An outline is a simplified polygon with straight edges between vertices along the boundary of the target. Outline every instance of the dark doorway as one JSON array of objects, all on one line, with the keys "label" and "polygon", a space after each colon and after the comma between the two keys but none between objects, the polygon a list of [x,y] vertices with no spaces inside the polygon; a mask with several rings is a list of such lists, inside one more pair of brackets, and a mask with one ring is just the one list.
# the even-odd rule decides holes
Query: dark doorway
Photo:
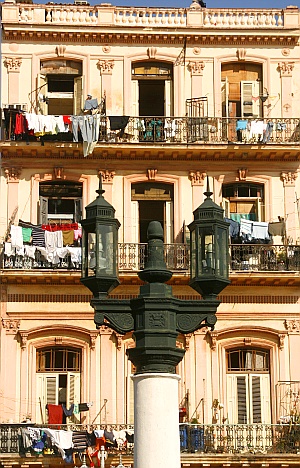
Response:
[{"label": "dark doorway", "polygon": [[164,104],[165,98],[165,80],[155,80],[139,80],[139,116],[164,116],[165,114]]},{"label": "dark doorway", "polygon": [[139,202],[139,216],[140,224],[139,229],[140,243],[147,243],[147,231],[150,221],[159,221],[164,229],[164,208],[165,202],[163,201],[144,200]]}]

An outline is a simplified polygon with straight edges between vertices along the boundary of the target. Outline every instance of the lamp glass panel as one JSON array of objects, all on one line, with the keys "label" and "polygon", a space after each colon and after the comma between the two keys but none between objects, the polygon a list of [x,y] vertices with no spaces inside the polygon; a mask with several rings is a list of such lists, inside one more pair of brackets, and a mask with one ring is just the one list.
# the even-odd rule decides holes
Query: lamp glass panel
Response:
[{"label": "lamp glass panel", "polygon": [[199,255],[198,264],[198,269],[199,267],[198,275],[210,275],[215,274],[215,243],[213,229],[211,225],[207,227],[201,227],[198,231],[198,257]]},{"label": "lamp glass panel", "polygon": [[98,256],[97,269],[100,274],[112,275],[116,275],[116,249],[117,247],[115,239],[115,230],[114,226],[106,225],[99,226],[98,239]]},{"label": "lamp glass panel", "polygon": [[93,276],[95,275],[96,263],[96,234],[93,232],[89,233],[88,232],[87,252],[87,266],[88,276]]},{"label": "lamp glass panel", "polygon": [[216,236],[216,275],[226,278],[228,277],[228,260],[227,262],[228,256],[228,235],[227,230],[221,227],[217,227]]},{"label": "lamp glass panel", "polygon": [[194,230],[190,232],[191,250],[191,256],[190,263],[191,261],[190,270],[190,274],[191,278],[194,278],[196,275],[196,255],[197,255],[195,238],[196,238],[195,234],[195,230]]}]

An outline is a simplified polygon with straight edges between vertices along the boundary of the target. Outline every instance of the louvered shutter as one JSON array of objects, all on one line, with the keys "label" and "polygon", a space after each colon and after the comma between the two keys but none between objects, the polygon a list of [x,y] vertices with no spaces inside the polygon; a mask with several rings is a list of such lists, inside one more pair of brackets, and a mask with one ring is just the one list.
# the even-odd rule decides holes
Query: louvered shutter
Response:
[{"label": "louvered shutter", "polygon": [[236,424],[237,422],[237,385],[236,376],[228,373],[227,378],[227,408],[228,420],[229,424]]},{"label": "louvered shutter", "polygon": [[48,198],[40,196],[39,200],[40,204],[39,211],[39,223],[42,224],[48,224]]},{"label": "louvered shutter", "polygon": [[260,423],[262,422],[261,413],[261,381],[260,376],[250,376],[251,378],[251,390],[252,396],[251,394],[252,412],[252,423]]},{"label": "louvered shutter", "polygon": [[246,376],[237,376],[236,380],[237,382],[237,398],[238,420],[238,424],[244,424],[248,423],[247,406],[247,387]]},{"label": "louvered shutter", "polygon": [[265,374],[260,376],[261,394],[261,422],[264,424],[270,424],[271,422],[271,405],[270,384],[270,376],[267,374]]},{"label": "louvered shutter", "polygon": [[[80,401],[80,374],[78,373],[73,373],[69,372],[68,374],[67,385],[67,408],[70,408],[71,404],[79,403]],[[79,423],[80,421],[74,413],[70,419],[73,423]]]},{"label": "louvered shutter", "polygon": [[45,376],[46,384],[46,404],[52,404],[57,405],[58,403],[58,375],[47,375]]},{"label": "louvered shutter", "polygon": [[165,107],[164,105],[165,112],[165,116],[169,117],[170,116],[172,115],[172,97],[171,93],[172,87],[172,83],[170,80],[166,80],[164,84],[165,84],[164,95],[165,93]]},{"label": "louvered shutter", "polygon": [[256,219],[257,221],[261,221],[263,220],[262,211],[262,207],[261,200],[258,198],[257,197],[256,204]]},{"label": "louvered shutter", "polygon": [[83,78],[81,75],[80,77],[76,77],[74,80],[74,92],[73,111],[74,115],[79,115],[81,112],[83,108]]},{"label": "louvered shutter", "polygon": [[165,241],[168,245],[169,244],[173,242],[173,202],[171,201],[166,201],[165,204],[165,231],[164,233]]},{"label": "louvered shutter", "polygon": [[224,217],[230,219],[230,201],[228,199],[224,198],[222,200],[222,207],[224,211]]},{"label": "louvered shutter", "polygon": [[229,88],[228,79],[227,77],[225,82],[222,82],[221,88],[222,106],[222,117],[226,117],[227,119],[229,116],[229,109],[228,102]]},{"label": "louvered shutter", "polygon": [[261,110],[260,87],[260,82],[254,81],[241,81],[241,103],[242,117],[252,117],[257,118],[261,116]]}]

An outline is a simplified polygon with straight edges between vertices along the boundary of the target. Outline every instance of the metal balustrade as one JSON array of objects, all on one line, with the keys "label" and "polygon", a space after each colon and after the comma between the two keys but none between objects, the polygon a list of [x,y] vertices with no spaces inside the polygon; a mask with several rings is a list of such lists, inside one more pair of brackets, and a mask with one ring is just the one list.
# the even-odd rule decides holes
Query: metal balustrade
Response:
[{"label": "metal balustrade", "polygon": [[[227,144],[233,143],[242,145],[247,144],[263,145],[294,144],[300,144],[300,118],[270,118],[266,119],[260,118],[251,118],[243,119],[239,118],[211,117],[153,117],[149,116],[129,117],[125,129],[111,130],[110,125],[110,117],[101,115],[100,120],[98,143],[120,144],[165,145],[195,144],[204,145]],[[30,137],[30,141],[39,141],[43,144],[54,141],[73,142],[73,136],[70,125],[70,132],[46,134],[36,137]],[[18,135],[14,134],[12,127],[3,130],[4,140],[21,141],[29,141],[26,134]]]},{"label": "metal balustrade", "polygon": [[[259,244],[231,244],[229,248],[230,262],[230,272],[248,271],[271,272],[277,271],[300,272],[300,245],[281,245]],[[3,245],[0,251],[0,264],[2,269],[39,270],[81,270],[81,264],[79,254],[80,247],[75,248],[76,258],[70,252],[62,259],[54,255],[55,260],[51,261],[46,259],[39,250],[36,250],[34,258],[14,253],[7,255]],[[119,271],[124,273],[143,269],[147,255],[147,244],[127,243],[119,243],[118,248],[118,265]],[[174,272],[187,274],[189,271],[189,262],[190,248],[188,244],[177,243],[175,244],[164,244],[164,251],[167,268]]]},{"label": "metal balustrade", "polygon": [[[265,455],[278,453],[300,453],[300,424],[292,422],[287,424],[195,424],[183,423],[179,425],[180,443],[181,453],[221,453],[234,455],[238,454]],[[32,424],[34,423],[18,424],[1,423],[0,428],[0,454],[17,454],[24,449],[20,443],[21,429],[29,427],[57,429],[57,426]],[[128,431],[132,436],[135,426],[127,424],[68,424],[60,426],[60,430],[85,431],[91,432],[94,430],[105,429],[110,432],[113,430],[118,431]],[[134,441],[109,448],[107,450],[132,454],[134,447]],[[56,450],[53,455],[61,456]],[[30,449],[27,449],[27,456],[30,455]],[[32,452],[33,457],[37,455]]]}]

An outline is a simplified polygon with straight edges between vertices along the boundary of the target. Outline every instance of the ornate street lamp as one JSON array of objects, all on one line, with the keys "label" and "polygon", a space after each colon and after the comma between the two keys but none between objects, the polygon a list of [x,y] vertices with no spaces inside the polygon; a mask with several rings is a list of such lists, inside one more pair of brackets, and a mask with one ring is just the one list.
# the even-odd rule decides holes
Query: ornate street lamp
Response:
[{"label": "ornate street lamp", "polygon": [[207,197],[202,204],[194,211],[194,220],[189,226],[191,238],[190,263],[190,286],[203,296],[204,299],[215,299],[218,294],[230,283],[229,278],[229,224],[225,221],[223,216],[224,210],[210,199],[212,193],[209,189],[209,183],[207,178],[207,191],[203,193]]},{"label": "ornate street lamp", "polygon": [[194,220],[190,225],[192,241],[191,258],[191,286],[204,297],[194,300],[180,300],[172,295],[172,286],[165,283],[172,278],[172,272],[167,269],[164,258],[163,229],[159,222],[153,221],[149,224],[147,256],[144,269],[137,274],[144,283],[140,288],[140,295],[127,301],[109,297],[109,293],[119,284],[117,273],[117,232],[120,224],[114,217],[115,209],[104,200],[101,180],[100,178],[99,197],[86,208],[87,219],[82,221],[83,231],[82,276],[81,280],[93,293],[91,304],[95,312],[94,319],[96,326],[106,325],[121,334],[132,331],[136,346],[127,350],[127,355],[136,368],[136,374],[132,377],[134,384],[134,417],[135,437],[134,468],[180,468],[180,453],[178,405],[178,382],[180,378],[176,373],[176,367],[183,358],[185,350],[178,347],[176,342],[179,333],[186,334],[204,327],[214,328],[216,321],[216,313],[219,302],[215,296],[228,284],[228,225],[223,218],[223,211],[210,198],[211,193],[208,188],[206,193],[207,197],[203,204],[194,212]]}]

